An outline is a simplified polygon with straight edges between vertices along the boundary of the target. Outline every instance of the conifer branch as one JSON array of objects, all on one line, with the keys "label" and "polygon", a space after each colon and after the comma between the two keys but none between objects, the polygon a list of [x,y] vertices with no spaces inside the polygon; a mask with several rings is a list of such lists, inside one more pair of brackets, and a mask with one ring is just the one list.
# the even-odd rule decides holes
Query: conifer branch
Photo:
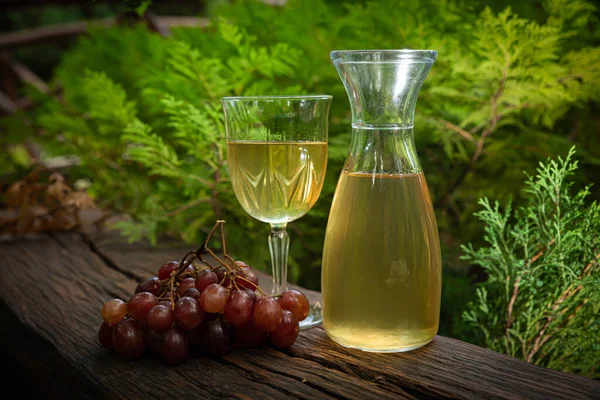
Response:
[{"label": "conifer branch", "polygon": [[507,340],[509,337],[509,330],[512,324],[513,320],[512,316],[513,310],[514,305],[518,294],[521,281],[523,275],[527,273],[527,268],[540,258],[544,253],[555,241],[555,239],[553,239],[547,244],[546,248],[541,250],[526,262],[526,269],[515,280],[513,287],[512,295],[509,301],[507,309],[507,317],[506,324],[505,333]]},{"label": "conifer branch", "polygon": [[[600,204],[594,202],[586,207],[585,199],[589,192],[586,188],[574,194],[571,189],[573,185],[568,179],[577,170],[577,161],[572,161],[573,148],[564,159],[550,160],[539,166],[535,176],[528,177],[524,192],[528,198],[528,205],[502,212],[497,204],[494,208],[486,198],[479,203],[485,208],[476,214],[486,225],[484,238],[488,245],[476,250],[471,246],[463,246],[464,258],[482,266],[488,274],[488,280],[478,289],[479,297],[463,315],[463,320],[484,333],[487,347],[515,356],[519,355],[528,362],[547,366],[568,365],[580,371],[595,370],[585,363],[597,356],[598,337],[594,328],[597,324],[597,279],[600,239],[597,234],[600,229]],[[588,356],[572,349],[584,347],[593,353]],[[497,318],[499,311],[506,315],[506,319]],[[513,281],[510,292],[504,287]],[[567,358],[561,358],[567,353],[571,355]],[[580,366],[577,360],[585,362]]]},{"label": "conifer branch", "polygon": [[452,123],[452,122],[442,119],[440,119],[440,122],[447,128],[453,131],[458,134],[465,139],[471,143],[474,139],[473,135],[459,126]]},{"label": "conifer branch", "polygon": [[183,205],[171,211],[166,214],[167,217],[173,217],[200,204],[207,203],[209,200],[205,198],[198,198]]},{"label": "conifer branch", "polygon": [[453,194],[460,186],[467,176],[473,171],[478,160],[484,148],[485,141],[495,130],[502,116],[498,111],[498,100],[503,93],[508,75],[508,68],[503,71],[502,77],[500,81],[498,90],[490,97],[491,117],[486,127],[482,132],[476,143],[476,148],[474,153],[469,162],[460,174],[440,198],[441,199],[435,207],[446,207]]}]

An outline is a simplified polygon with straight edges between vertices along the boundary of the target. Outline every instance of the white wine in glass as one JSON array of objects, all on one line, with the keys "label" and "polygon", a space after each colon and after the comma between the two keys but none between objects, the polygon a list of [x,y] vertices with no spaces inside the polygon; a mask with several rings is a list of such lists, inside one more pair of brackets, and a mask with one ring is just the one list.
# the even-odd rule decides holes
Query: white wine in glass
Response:
[{"label": "white wine in glass", "polygon": [[309,211],[318,199],[324,180],[327,162],[327,142],[290,142],[236,141],[227,143],[228,165],[231,179],[236,196],[246,212],[260,221],[272,224],[282,224],[298,219]]},{"label": "white wine in glass", "polygon": [[[287,224],[305,215],[317,201],[323,185],[327,164],[327,152],[328,114],[332,96],[316,96],[227,97],[222,100],[225,112],[227,133],[227,156],[229,172],[235,194],[242,207],[251,216],[272,226],[269,241],[273,272],[273,287],[272,294],[277,295],[287,290],[287,266],[289,239],[286,229]],[[300,322],[300,328],[304,330],[322,323],[320,304],[312,305],[308,318]]]}]

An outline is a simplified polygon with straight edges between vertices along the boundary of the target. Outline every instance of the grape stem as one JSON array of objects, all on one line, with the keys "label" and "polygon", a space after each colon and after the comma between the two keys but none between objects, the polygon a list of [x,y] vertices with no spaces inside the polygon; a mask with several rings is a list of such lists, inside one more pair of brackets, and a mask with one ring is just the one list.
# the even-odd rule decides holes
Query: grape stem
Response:
[{"label": "grape stem", "polygon": [[[182,273],[193,261],[195,257],[196,251],[190,251],[183,257],[178,267],[165,282],[161,283],[161,286],[157,294],[157,297],[162,297],[168,289],[169,293],[168,299],[171,301],[172,309],[174,309],[175,303],[174,295],[175,291],[175,284],[179,279],[181,275],[186,275]],[[192,259],[188,259],[191,255]]]},{"label": "grape stem", "polygon": [[[241,276],[236,276],[237,279],[240,279],[244,281],[249,283],[255,287],[255,290],[258,290],[263,296],[267,296],[267,294],[257,285],[253,282],[246,278]],[[276,296],[271,296],[274,297],[278,297]]]},{"label": "grape stem", "polygon": [[[220,284],[224,282],[227,277],[239,291],[240,289],[235,280],[240,279],[249,283],[264,296],[268,296],[258,285],[246,278],[246,273],[233,259],[227,252],[226,241],[224,226],[226,222],[223,220],[217,220],[215,224],[199,249],[188,252],[182,259],[178,267],[171,275],[168,279],[161,281],[161,285],[157,293],[157,298],[162,299],[170,299],[173,310],[175,306],[175,297],[180,297],[176,288],[179,284],[180,278],[190,275],[194,277],[195,273],[191,273],[184,272],[189,265],[193,265],[194,260],[198,260],[213,270],[217,269],[204,259],[204,255],[208,254],[218,262],[218,264],[225,268],[227,272]],[[218,257],[208,246],[214,235],[220,229],[222,251],[225,261]],[[242,272],[245,276],[235,275],[236,270]],[[164,295],[168,292],[168,296]]]},{"label": "grape stem", "polygon": [[222,222],[220,225],[222,250],[225,256],[228,257],[227,253],[225,236],[224,229],[224,227],[225,221],[217,221],[217,223]]}]

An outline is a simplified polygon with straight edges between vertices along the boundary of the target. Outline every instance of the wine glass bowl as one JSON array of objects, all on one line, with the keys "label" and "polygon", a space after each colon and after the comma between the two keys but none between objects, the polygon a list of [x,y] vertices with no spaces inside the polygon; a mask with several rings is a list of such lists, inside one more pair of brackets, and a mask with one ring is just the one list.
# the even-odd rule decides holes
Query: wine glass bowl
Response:
[{"label": "wine glass bowl", "polygon": [[[277,295],[287,290],[287,265],[289,238],[286,229],[287,224],[305,215],[317,201],[323,185],[327,164],[328,113],[332,97],[327,95],[307,96],[280,96],[226,97],[222,99],[225,114],[228,168],[234,192],[243,209],[251,216],[272,226],[269,241],[273,272],[273,287],[272,294]],[[319,305],[311,307],[310,316],[299,324],[304,329],[317,325],[321,322]]]},{"label": "wine glass bowl", "polygon": [[318,198],[322,187],[327,160],[327,142],[269,142],[237,141],[227,143],[228,163],[231,179],[235,194],[245,211],[253,217],[263,222],[276,225],[291,222],[301,217],[310,210]]}]

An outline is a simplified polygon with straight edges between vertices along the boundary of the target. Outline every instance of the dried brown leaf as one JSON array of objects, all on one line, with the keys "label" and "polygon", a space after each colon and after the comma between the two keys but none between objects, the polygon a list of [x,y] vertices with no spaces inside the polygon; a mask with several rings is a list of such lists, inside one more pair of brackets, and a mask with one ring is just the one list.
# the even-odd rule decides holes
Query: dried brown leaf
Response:
[{"label": "dried brown leaf", "polygon": [[87,192],[74,190],[67,182],[63,175],[55,172],[47,176],[47,171],[40,169],[35,169],[26,178],[11,185],[4,194],[7,210],[3,210],[0,220],[0,233],[6,233],[19,235],[29,233],[51,231],[70,230],[82,227],[78,212],[84,209],[96,209],[94,201]]}]

